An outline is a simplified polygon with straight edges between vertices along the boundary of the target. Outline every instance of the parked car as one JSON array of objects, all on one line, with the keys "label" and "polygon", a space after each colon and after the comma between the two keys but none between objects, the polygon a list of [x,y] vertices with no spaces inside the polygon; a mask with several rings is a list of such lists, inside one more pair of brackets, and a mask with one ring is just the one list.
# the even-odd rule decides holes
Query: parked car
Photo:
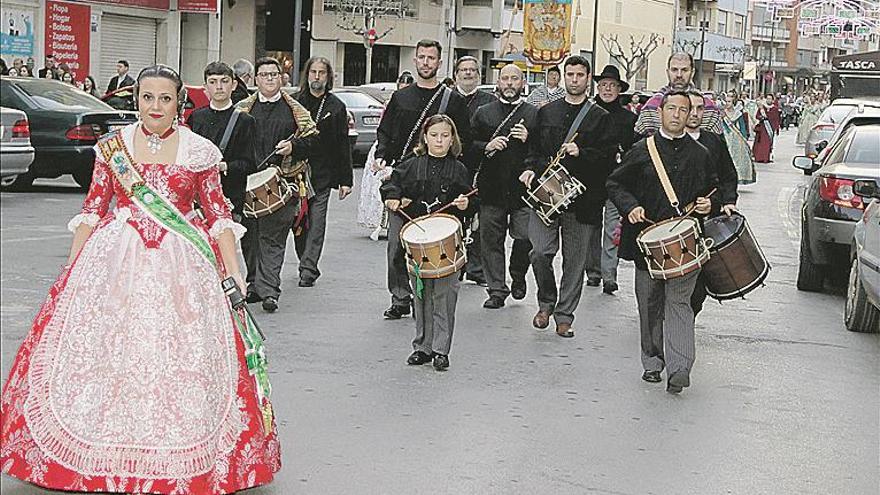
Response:
[{"label": "parked car", "polygon": [[867,107],[871,107],[880,109],[880,100],[848,99],[844,98],[835,100],[823,112],[816,123],[811,129],[805,143],[804,154],[809,157],[816,157],[821,150],[828,145],[833,134],[837,127],[852,110]]},{"label": "parked car", "polygon": [[26,112],[30,125],[30,138],[35,151],[35,157],[27,172],[17,176],[13,187],[28,187],[35,178],[55,178],[65,174],[72,174],[75,181],[83,188],[87,189],[91,182],[94,160],[93,146],[101,135],[122,127],[137,120],[135,112],[118,111],[96,98],[70,85],[55,80],[31,78],[0,78],[0,105]]},{"label": "parked car", "polygon": [[[349,145],[353,151],[359,136],[353,114],[349,111],[348,114],[348,133]],[[288,86],[280,89],[294,98],[299,91],[299,88],[295,86]],[[333,90],[334,94],[337,90]]]},{"label": "parked car", "polygon": [[354,125],[358,135],[352,151],[353,159],[359,163],[363,163],[372,145],[376,140],[376,133],[385,108],[381,102],[356,88],[339,88],[333,90],[333,94],[340,98],[346,106],[354,121]]},{"label": "parked car", "polygon": [[880,180],[880,125],[873,124],[861,126],[853,126],[845,132],[819,163],[807,156],[794,156],[793,165],[813,175],[805,192],[802,211],[802,230],[797,281],[798,290],[821,291],[826,276],[846,273],[854,226],[862,217],[865,205],[861,197],[854,194],[853,187],[856,180]]},{"label": "parked car", "polygon": [[181,122],[186,122],[193,111],[200,108],[208,106],[210,102],[210,99],[203,86],[185,85],[187,98],[183,106],[183,111],[181,117]]},{"label": "parked car", "polygon": [[387,104],[390,99],[393,92],[397,90],[397,82],[384,82],[382,83],[373,83],[357,86],[357,89],[373,97],[384,105]]},{"label": "parked car", "polygon": [[854,230],[849,280],[844,315],[844,322],[849,331],[875,333],[880,332],[880,185],[875,181],[859,181],[854,183],[854,193],[862,197],[864,201],[869,203],[865,210],[861,221],[857,222]]},{"label": "parked car", "polygon": [[817,162],[821,160],[839,139],[842,134],[853,125],[857,125],[880,124],[880,108],[867,106],[862,105],[851,109],[850,111],[837,126],[833,134],[827,142],[823,141],[818,144],[821,148],[817,156]]},{"label": "parked car", "polygon": [[22,111],[4,107],[0,107],[0,184],[8,185],[20,174],[27,172],[29,166],[34,158],[34,150],[30,141],[30,129],[27,115]]}]

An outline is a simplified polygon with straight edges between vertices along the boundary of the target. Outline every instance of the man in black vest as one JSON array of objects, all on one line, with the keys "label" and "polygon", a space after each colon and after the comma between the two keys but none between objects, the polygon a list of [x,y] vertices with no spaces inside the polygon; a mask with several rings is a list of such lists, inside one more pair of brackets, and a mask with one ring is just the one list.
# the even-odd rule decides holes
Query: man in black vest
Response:
[{"label": "man in black vest", "polygon": [[206,66],[204,71],[205,89],[210,99],[209,106],[196,110],[190,115],[187,124],[194,132],[212,141],[223,153],[224,160],[220,163],[222,187],[225,195],[231,202],[233,217],[236,222],[241,222],[243,205],[248,174],[256,172],[256,158],[253,138],[256,124],[253,117],[236,109],[231,98],[236,85],[232,69],[224,62],[212,62]]},{"label": "man in black vest", "polygon": [[319,276],[318,262],[323,249],[329,200],[331,189],[339,189],[339,199],[343,200],[350,194],[353,181],[351,154],[348,144],[348,114],[345,104],[331,92],[334,77],[330,61],[323,57],[312,57],[305,63],[300,81],[302,87],[296,98],[309,112],[319,131],[318,141],[309,158],[312,186],[316,193],[308,202],[308,228],[294,237],[296,252],[300,260],[299,273],[299,287],[312,287]]},{"label": "man in black vest", "polygon": [[117,75],[111,78],[107,89],[107,93],[124,87],[133,86],[135,83],[134,79],[128,74],[129,68],[129,63],[125,60],[119,60],[116,67]]},{"label": "man in black vest", "polygon": [[[555,218],[549,227],[533,212],[529,223],[529,238],[532,244],[531,260],[538,288],[537,296],[539,307],[532,324],[539,329],[547,328],[551,314],[556,322],[556,333],[561,337],[573,337],[575,332],[571,328],[582,291],[588,250],[592,237],[601,235],[602,206],[604,201],[604,159],[615,151],[611,138],[607,111],[589,101],[586,92],[591,80],[590,63],[582,56],[571,56],[564,63],[566,94],[564,98],[550,103],[539,109],[532,135],[528,168],[519,179],[531,188],[533,180],[543,172],[558,152],[564,153],[560,163],[586,187],[586,191],[575,199],[569,207]],[[563,262],[562,285],[558,289],[552,264],[560,248],[560,236]]]},{"label": "man in black vest", "polygon": [[[412,156],[412,150],[417,145],[421,125],[428,117],[443,112],[451,117],[457,128],[463,149],[470,149],[472,142],[468,109],[463,97],[442,85],[436,78],[441,64],[442,47],[439,42],[432,40],[421,40],[417,44],[413,62],[416,67],[416,83],[394,93],[388,103],[377,131],[377,143],[374,166],[375,171],[402,163],[406,157]],[[388,288],[391,295],[391,305],[384,313],[385,319],[398,319],[410,313],[412,295],[402,246],[399,241],[399,232],[405,221],[399,214],[389,214],[387,259],[388,267]]]},{"label": "man in black vest", "polygon": [[[474,149],[481,151],[477,171],[477,182],[480,200],[480,228],[483,268],[488,286],[487,290],[489,297],[484,303],[485,308],[494,309],[503,307],[508,294],[519,300],[526,296],[525,276],[530,264],[529,255],[531,248],[528,236],[530,210],[521,198],[526,192],[519,178],[524,170],[528,151],[527,140],[537,118],[537,107],[526,102],[522,95],[524,84],[522,70],[510,63],[501,70],[497,84],[500,99],[478,108],[472,120],[472,130],[474,138]],[[505,266],[505,242],[508,231],[514,240],[509,267],[512,283],[509,289],[506,283]]]}]

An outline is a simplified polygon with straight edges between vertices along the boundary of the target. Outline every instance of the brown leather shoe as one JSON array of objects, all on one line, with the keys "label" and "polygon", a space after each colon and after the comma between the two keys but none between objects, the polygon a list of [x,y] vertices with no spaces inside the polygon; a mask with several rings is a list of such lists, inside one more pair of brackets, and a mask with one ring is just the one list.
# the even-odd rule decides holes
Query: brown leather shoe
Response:
[{"label": "brown leather shoe", "polygon": [[556,330],[557,335],[564,338],[570,338],[574,337],[574,333],[571,329],[571,324],[567,323],[557,323]]},{"label": "brown leather shoe", "polygon": [[544,329],[548,327],[549,323],[550,313],[546,311],[540,310],[536,314],[533,319],[533,327],[540,329]]}]

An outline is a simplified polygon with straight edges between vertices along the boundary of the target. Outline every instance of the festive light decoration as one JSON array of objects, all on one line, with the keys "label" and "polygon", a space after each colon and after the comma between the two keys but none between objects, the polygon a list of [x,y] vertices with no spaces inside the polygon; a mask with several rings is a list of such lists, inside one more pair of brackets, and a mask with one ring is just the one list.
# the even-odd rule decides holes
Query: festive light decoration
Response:
[{"label": "festive light decoration", "polygon": [[756,0],[754,4],[765,7],[772,15],[775,23],[785,19],[797,19],[798,30],[804,36],[825,36],[841,39],[866,39],[873,35],[880,35],[880,1],[876,0]]}]

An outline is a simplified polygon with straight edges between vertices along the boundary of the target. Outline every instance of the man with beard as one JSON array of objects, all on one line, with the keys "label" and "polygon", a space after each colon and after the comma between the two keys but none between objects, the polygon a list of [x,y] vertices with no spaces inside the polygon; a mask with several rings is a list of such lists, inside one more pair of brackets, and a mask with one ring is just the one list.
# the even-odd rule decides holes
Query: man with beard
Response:
[{"label": "man with beard", "polygon": [[237,85],[231,68],[223,62],[212,62],[204,69],[205,89],[210,99],[209,106],[195,111],[190,115],[187,124],[194,132],[212,141],[222,152],[224,161],[220,162],[221,181],[224,194],[232,204],[232,212],[234,221],[242,222],[242,212],[248,175],[256,171],[256,161],[253,138],[256,124],[253,117],[234,108],[231,97]]},{"label": "man with beard", "polygon": [[[533,132],[527,170],[519,178],[527,187],[531,187],[537,172],[541,173],[560,150],[565,155],[561,162],[571,175],[586,185],[586,193],[581,195],[547,227],[534,212],[530,215],[529,236],[533,248],[530,256],[538,288],[537,296],[539,309],[533,320],[533,325],[540,329],[547,328],[551,313],[556,321],[556,333],[561,337],[573,337],[572,324],[582,291],[588,249],[592,237],[601,235],[602,200],[604,160],[615,151],[609,132],[608,112],[589,101],[586,92],[591,80],[590,64],[583,56],[571,56],[564,63],[566,98],[548,104],[539,110]],[[553,261],[560,247],[560,230],[562,241],[562,273],[561,288],[557,288],[553,265]]]},{"label": "man with beard", "polygon": [[326,220],[331,189],[338,188],[340,200],[344,200],[351,192],[353,177],[350,147],[346,145],[348,137],[348,116],[345,104],[331,92],[333,81],[333,71],[329,61],[323,57],[312,57],[305,63],[300,81],[303,86],[296,98],[309,112],[319,131],[318,142],[309,157],[312,186],[316,194],[308,200],[308,211],[305,215],[308,226],[297,235],[294,231],[295,249],[300,261],[299,272],[299,287],[312,287],[319,276],[318,262],[322,252],[326,228]]},{"label": "man with beard", "polygon": [[[272,156],[267,164],[279,167],[282,176],[291,179],[294,190],[300,190],[302,184],[308,182],[308,165],[304,161],[312,154],[318,143],[318,131],[308,111],[299,103],[281,90],[281,65],[275,58],[263,57],[255,63],[258,92],[241,101],[237,107],[250,114],[256,121],[256,131],[254,137],[257,158]],[[258,218],[245,218],[243,224],[248,229],[241,243],[247,267],[247,302],[262,301],[263,311],[272,312],[277,310],[281,287],[280,274],[284,259],[288,234],[297,219],[297,206],[309,196],[310,191],[306,190],[290,200],[275,212]]]},{"label": "man with beard", "polygon": [[[685,127],[690,109],[690,100],[686,92],[672,91],[661,99],[661,127],[658,132],[634,145],[607,181],[608,195],[627,220],[622,233],[620,252],[621,258],[636,261],[635,290],[639,313],[641,340],[641,359],[644,370],[642,380],[649,382],[660,382],[663,368],[667,368],[667,392],[679,393],[690,384],[690,372],[695,359],[694,316],[690,301],[700,269],[683,276],[666,280],[650,278],[645,258],[639,253],[636,238],[649,224],[682,215],[672,203],[684,205],[692,204],[697,215],[707,215],[712,208],[707,194],[716,181],[707,150],[686,134]],[[662,177],[668,177],[669,187],[676,195],[667,194]],[[653,162],[651,146],[656,146],[658,161]]]},{"label": "man with beard", "polygon": [[609,113],[608,120],[616,153],[605,157],[601,172],[604,176],[601,181],[601,192],[604,203],[603,229],[602,236],[593,236],[589,248],[587,267],[587,285],[596,287],[602,280],[603,292],[610,295],[618,290],[617,277],[618,258],[617,247],[614,242],[614,234],[620,224],[620,215],[612,202],[608,200],[604,185],[608,175],[616,168],[622,155],[630,149],[635,139],[633,127],[637,116],[625,108],[620,100],[620,94],[629,90],[629,84],[621,79],[618,68],[612,65],[606,65],[601,74],[593,76],[597,82],[597,93],[594,102]]},{"label": "man with beard", "polygon": [[[413,62],[416,67],[416,83],[394,92],[388,103],[377,131],[377,144],[373,168],[377,171],[401,163],[408,157],[413,155],[413,149],[417,144],[422,123],[435,114],[448,114],[456,125],[463,150],[471,147],[471,135],[469,117],[466,101],[459,94],[438,82],[437,74],[441,64],[442,47],[439,42],[432,40],[422,40],[417,43]],[[385,319],[398,319],[410,313],[412,297],[403,249],[399,241],[399,232],[405,221],[399,214],[390,214],[389,219],[387,256],[388,274],[388,289],[392,296],[391,305],[384,313]]]},{"label": "man with beard", "polygon": [[[472,130],[474,138],[474,148],[482,151],[476,179],[480,200],[480,228],[483,269],[486,276],[489,297],[484,303],[484,308],[495,309],[503,307],[508,294],[518,301],[526,296],[525,274],[528,270],[531,245],[528,238],[529,210],[521,198],[526,192],[518,179],[525,167],[525,159],[528,154],[527,139],[537,117],[537,108],[525,102],[522,96],[524,81],[522,72],[516,65],[510,64],[501,69],[497,85],[501,99],[478,108],[472,120]],[[511,288],[507,287],[505,273],[505,241],[508,230],[514,240],[509,269],[512,280]]]},{"label": "man with beard", "polygon": [[[480,107],[498,100],[494,95],[477,89],[480,79],[480,69],[479,62],[474,56],[462,56],[456,61],[454,69],[455,81],[455,91],[464,98],[467,104],[469,118],[471,122],[475,113]],[[465,223],[469,223],[465,226],[471,230],[470,235],[472,242],[468,247],[468,258],[465,270],[467,279],[483,286],[487,285],[481,256],[481,242],[479,226],[480,220]],[[461,160],[473,175],[483,155],[483,149],[472,148],[463,150]]]},{"label": "man with beard", "polygon": [[253,84],[254,78],[254,68],[252,63],[243,58],[236,61],[232,66],[237,84],[232,96],[232,101],[236,104],[240,101],[248,97],[251,93],[248,87]]},{"label": "man with beard", "polygon": [[545,80],[545,84],[534,89],[528,96],[527,102],[540,108],[547,104],[565,97],[566,90],[559,85],[561,77],[560,71],[557,66],[552,66],[546,71]]},{"label": "man with beard", "polygon": [[[645,103],[642,108],[635,126],[635,132],[643,137],[651,135],[660,128],[660,112],[659,107],[664,95],[672,91],[684,92],[697,89],[692,82],[694,71],[694,60],[690,54],[681,52],[671,54],[667,62],[667,73],[669,84],[662,88]],[[703,122],[701,124],[701,128],[720,135],[723,131],[720,111],[711,98],[706,98]]]},{"label": "man with beard", "polygon": [[[723,136],[700,129],[704,110],[704,96],[697,91],[689,91],[691,110],[688,116],[686,127],[688,135],[706,148],[709,154],[713,177],[717,177],[717,200],[720,204],[722,213],[729,215],[736,211],[738,176],[736,169]],[[695,316],[702,310],[703,304],[707,296],[704,280],[701,275],[698,279],[691,299],[691,303]]]}]

